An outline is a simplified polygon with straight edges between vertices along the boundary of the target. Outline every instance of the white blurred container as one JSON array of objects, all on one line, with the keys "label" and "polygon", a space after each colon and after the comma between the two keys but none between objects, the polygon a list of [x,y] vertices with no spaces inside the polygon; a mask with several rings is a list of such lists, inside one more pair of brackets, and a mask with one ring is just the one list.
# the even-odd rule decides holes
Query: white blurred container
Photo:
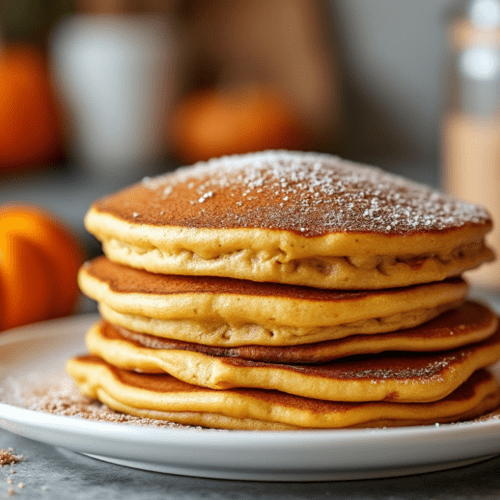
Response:
[{"label": "white blurred container", "polygon": [[103,15],[81,14],[65,18],[54,31],[51,45],[52,67],[56,87],[69,114],[75,160],[96,177],[109,178],[118,175],[124,180],[139,178],[148,173],[152,166],[163,159],[165,122],[177,84],[177,50],[174,29],[163,18],[146,15]]}]

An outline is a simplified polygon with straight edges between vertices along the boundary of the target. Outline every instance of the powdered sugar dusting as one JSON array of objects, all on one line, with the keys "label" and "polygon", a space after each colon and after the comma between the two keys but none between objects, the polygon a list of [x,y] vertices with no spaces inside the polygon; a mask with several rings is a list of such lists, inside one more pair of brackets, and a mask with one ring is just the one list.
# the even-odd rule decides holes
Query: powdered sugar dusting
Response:
[{"label": "powdered sugar dusting", "polygon": [[368,378],[372,379],[376,382],[382,379],[394,379],[399,380],[403,379],[408,380],[418,380],[419,382],[436,378],[443,379],[443,374],[448,368],[452,364],[457,362],[457,356],[448,356],[441,359],[437,359],[418,368],[414,367],[387,368],[374,370],[364,370],[356,371],[355,376],[357,378]]},{"label": "powdered sugar dusting", "polygon": [[[257,227],[290,230],[310,237],[338,231],[394,233],[400,234],[460,227],[466,224],[483,224],[489,221],[488,213],[481,207],[455,199],[430,188],[384,172],[377,168],[360,165],[334,156],[312,153],[270,151],[243,155],[229,156],[194,165],[154,178],[145,178],[141,185],[158,194],[158,210],[163,207],[165,223],[202,227]],[[188,212],[169,209],[169,202],[193,207]],[[204,212],[195,207],[203,204]]]},{"label": "powdered sugar dusting", "polygon": [[365,380],[373,384],[385,383],[389,381],[397,381],[398,383],[419,385],[431,382],[441,382],[448,378],[452,370],[458,369],[467,358],[474,354],[472,350],[465,347],[444,353],[407,353],[372,355],[365,355],[360,357],[339,359],[322,365],[319,371],[312,365],[294,365],[287,368],[295,371],[320,377],[344,380]]}]

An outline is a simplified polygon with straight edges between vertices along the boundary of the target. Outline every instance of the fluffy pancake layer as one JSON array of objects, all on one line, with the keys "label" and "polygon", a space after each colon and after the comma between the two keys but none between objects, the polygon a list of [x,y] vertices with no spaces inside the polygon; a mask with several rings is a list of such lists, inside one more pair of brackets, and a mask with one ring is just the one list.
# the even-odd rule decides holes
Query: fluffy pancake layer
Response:
[{"label": "fluffy pancake layer", "polygon": [[[98,345],[104,341],[123,341],[136,347],[157,350],[177,350],[198,352],[211,356],[237,358],[274,363],[290,363],[294,364],[327,362],[334,359],[363,354],[374,354],[386,351],[432,352],[448,350],[485,340],[495,332],[498,326],[498,317],[486,307],[473,302],[466,302],[460,308],[450,311],[427,323],[414,328],[385,334],[356,335],[337,340],[293,346],[263,346],[255,345],[235,347],[219,347],[185,342],[138,333],[122,327],[103,322],[91,329],[87,337],[90,344],[95,345],[97,350],[104,352],[106,348]],[[128,344],[127,349],[133,348]]]},{"label": "fluffy pancake layer", "polygon": [[368,401],[427,402],[441,399],[453,391],[478,369],[487,367],[500,359],[500,331],[482,342],[447,351],[434,353],[390,353],[344,358],[321,364],[305,364],[299,365],[270,363],[246,360],[241,358],[217,357],[194,351],[154,349],[139,346],[127,340],[108,338],[98,326],[92,330],[87,338],[89,350],[113,365],[128,370],[135,370],[146,373],[167,373],[189,384],[216,389],[240,387],[275,390],[304,397],[334,401]]},{"label": "fluffy pancake layer", "polygon": [[303,344],[341,338],[355,334],[372,334],[393,331],[418,325],[463,302],[467,292],[467,284],[458,277],[440,282],[386,290],[358,291],[335,291],[269,283],[263,283],[214,277],[198,277],[157,275],[111,262],[103,256],[86,264],[79,273],[79,283],[83,292],[99,302],[101,314],[110,322],[135,331],[172,339],[217,346],[260,345],[278,346]]},{"label": "fluffy pancake layer", "polygon": [[140,374],[115,368],[96,357],[89,356],[71,359],[67,366],[68,371],[75,380],[83,393],[92,398],[100,400],[115,410],[138,416],[168,420],[184,424],[218,428],[243,429],[276,429],[361,427],[399,425],[414,425],[470,419],[491,410],[500,403],[500,392],[494,379],[487,371],[481,370],[473,374],[470,379],[447,397],[437,402],[416,404],[397,404],[384,402],[346,403],[323,401],[295,396],[274,391],[239,389],[216,391],[187,384],[167,375],[152,375]]},{"label": "fluffy pancake layer", "polygon": [[150,179],[96,202],[86,216],[86,228],[102,242],[105,253],[113,260],[130,266],[166,274],[222,276],[248,280],[276,282],[332,289],[370,289],[389,288],[441,280],[477,266],[493,258],[493,253],[484,244],[484,236],[491,228],[491,219],[482,208],[455,199],[371,167],[360,166],[328,155],[282,152],[268,152],[217,159],[156,178]]}]

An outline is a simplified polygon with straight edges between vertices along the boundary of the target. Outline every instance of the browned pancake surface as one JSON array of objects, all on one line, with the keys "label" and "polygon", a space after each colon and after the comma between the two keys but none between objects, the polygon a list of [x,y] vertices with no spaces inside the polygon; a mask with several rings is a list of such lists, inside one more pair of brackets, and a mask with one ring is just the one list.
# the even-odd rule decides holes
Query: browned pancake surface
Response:
[{"label": "browned pancake surface", "polygon": [[267,152],[214,160],[156,178],[148,179],[120,192],[97,201],[93,206],[97,211],[110,214],[135,225],[166,226],[215,229],[258,228],[289,231],[308,237],[315,237],[337,232],[392,234],[398,235],[439,232],[468,225],[491,226],[491,221],[485,210],[372,167],[361,166],[338,158],[325,155],[278,152]]}]

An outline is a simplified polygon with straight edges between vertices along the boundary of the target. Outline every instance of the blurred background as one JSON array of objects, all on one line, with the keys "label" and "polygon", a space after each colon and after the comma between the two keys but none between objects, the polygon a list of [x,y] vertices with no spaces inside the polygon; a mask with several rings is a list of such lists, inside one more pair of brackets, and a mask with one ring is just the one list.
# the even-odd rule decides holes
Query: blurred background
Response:
[{"label": "blurred background", "polygon": [[[500,0],[273,0],[244,0],[232,3],[222,0],[5,0],[0,3],[0,206],[36,204],[71,232],[86,259],[100,252],[98,243],[83,231],[83,216],[94,199],[145,177],[215,156],[273,148],[324,151],[378,166],[484,205],[500,220],[500,131],[498,113],[500,98]],[[488,266],[473,278],[479,286],[500,289],[500,267]],[[500,248],[500,234],[497,229],[490,237],[493,247]]]}]

